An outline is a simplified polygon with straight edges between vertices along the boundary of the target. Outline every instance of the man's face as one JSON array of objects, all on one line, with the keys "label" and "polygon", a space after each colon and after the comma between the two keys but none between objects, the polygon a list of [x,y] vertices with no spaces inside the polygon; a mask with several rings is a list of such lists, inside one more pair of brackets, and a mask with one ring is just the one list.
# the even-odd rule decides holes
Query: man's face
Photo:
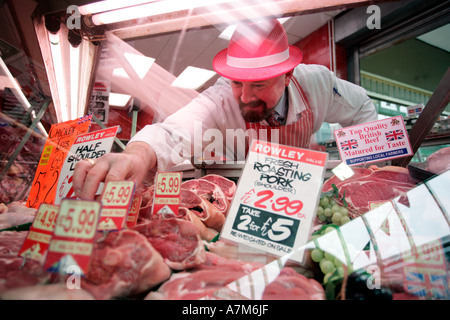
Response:
[{"label": "man's face", "polygon": [[232,81],[231,86],[234,98],[238,101],[242,116],[247,122],[258,122],[266,118],[270,113],[272,108],[276,106],[290,80],[291,72],[271,79],[260,81],[243,82],[239,81]]}]

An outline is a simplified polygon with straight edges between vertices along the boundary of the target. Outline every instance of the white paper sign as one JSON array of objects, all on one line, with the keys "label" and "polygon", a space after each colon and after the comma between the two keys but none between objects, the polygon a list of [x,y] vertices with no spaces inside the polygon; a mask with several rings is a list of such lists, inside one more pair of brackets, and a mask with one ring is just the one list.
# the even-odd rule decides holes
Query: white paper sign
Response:
[{"label": "white paper sign", "polygon": [[[316,211],[328,156],[327,153],[291,147],[253,139],[248,156],[223,228],[221,232],[221,238],[244,244],[264,251],[277,256],[282,256],[305,244],[308,239]],[[302,262],[304,249],[297,254],[293,254],[291,259]]]},{"label": "white paper sign", "polygon": [[77,136],[64,162],[58,182],[55,199],[55,204],[60,204],[62,199],[74,196],[72,178],[76,163],[81,160],[86,159],[96,159],[110,152],[116,136],[119,126],[109,128],[100,130],[80,135]]},{"label": "white paper sign", "polygon": [[382,161],[413,155],[407,131],[402,116],[397,116],[390,118],[384,119],[372,122],[340,129],[334,131],[336,142],[342,161],[349,165],[357,165],[363,163]]}]

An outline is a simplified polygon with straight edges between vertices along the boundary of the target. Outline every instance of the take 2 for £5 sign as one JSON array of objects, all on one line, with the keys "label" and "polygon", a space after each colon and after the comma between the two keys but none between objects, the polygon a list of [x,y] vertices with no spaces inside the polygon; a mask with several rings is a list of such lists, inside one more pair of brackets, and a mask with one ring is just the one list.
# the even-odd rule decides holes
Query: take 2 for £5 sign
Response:
[{"label": "take 2 for \u00a35 sign", "polygon": [[221,233],[221,238],[253,247],[277,256],[291,254],[291,259],[299,262],[303,262],[303,251],[294,252],[296,248],[306,244],[309,236],[316,210],[324,175],[328,154],[311,150],[296,148],[257,140],[253,140],[238,186]]}]

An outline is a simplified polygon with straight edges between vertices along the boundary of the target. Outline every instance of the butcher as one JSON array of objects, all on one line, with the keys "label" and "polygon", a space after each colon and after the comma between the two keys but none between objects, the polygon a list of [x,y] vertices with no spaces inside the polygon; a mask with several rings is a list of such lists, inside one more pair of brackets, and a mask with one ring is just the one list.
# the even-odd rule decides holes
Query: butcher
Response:
[{"label": "butcher", "polygon": [[[375,107],[363,88],[339,78],[324,66],[302,64],[302,50],[288,44],[286,32],[277,20],[264,20],[256,22],[246,22],[238,25],[226,49],[219,52],[213,60],[213,68],[221,76],[214,85],[207,89],[185,106],[159,123],[147,125],[130,140],[123,152],[107,154],[97,159],[79,161],[75,168],[73,181],[75,194],[82,199],[92,199],[101,182],[124,180],[134,180],[139,184],[159,171],[165,171],[185,160],[190,160],[198,145],[204,150],[212,143],[201,136],[202,141],[196,141],[195,130],[200,130],[222,138],[222,155],[228,160],[244,160],[249,143],[254,138],[267,140],[296,147],[308,148],[312,135],[319,130],[323,122],[338,123],[344,127],[377,120],[377,112]],[[238,138],[226,139],[231,134]]]}]

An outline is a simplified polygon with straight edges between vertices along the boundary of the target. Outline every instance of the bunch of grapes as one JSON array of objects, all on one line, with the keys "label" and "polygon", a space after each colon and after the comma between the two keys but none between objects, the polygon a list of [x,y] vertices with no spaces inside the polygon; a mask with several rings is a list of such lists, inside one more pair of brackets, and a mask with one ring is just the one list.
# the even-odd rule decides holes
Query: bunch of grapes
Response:
[{"label": "bunch of grapes", "polygon": [[[338,278],[342,278],[344,275],[344,266],[341,260],[335,257],[329,253],[318,248],[311,249],[311,259],[315,262],[319,264],[319,267],[324,276],[323,279],[323,283],[326,285],[330,277],[334,275]],[[319,237],[324,234],[333,231],[335,227],[326,227],[320,232],[312,236],[314,237]],[[352,273],[352,266],[349,266],[348,273]]]},{"label": "bunch of grapes", "polygon": [[333,197],[326,194],[324,194],[321,198],[318,205],[316,214],[319,221],[323,223],[332,223],[336,225],[341,226],[350,221],[349,210],[344,206],[340,205],[335,201]]}]

